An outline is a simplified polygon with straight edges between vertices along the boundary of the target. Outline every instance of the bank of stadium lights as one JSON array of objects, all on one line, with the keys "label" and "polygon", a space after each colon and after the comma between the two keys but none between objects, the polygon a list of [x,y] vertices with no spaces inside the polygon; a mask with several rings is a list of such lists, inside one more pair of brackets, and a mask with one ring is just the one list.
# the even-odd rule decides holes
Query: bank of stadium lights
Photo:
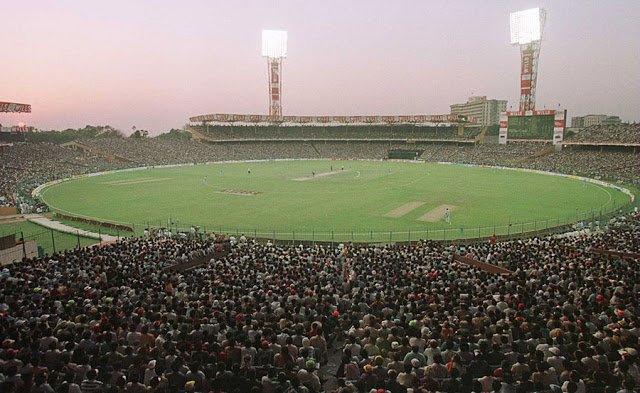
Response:
[{"label": "bank of stadium lights", "polygon": [[540,44],[546,19],[546,10],[539,8],[534,8],[516,12],[510,14],[510,41],[512,45],[519,45],[521,54],[521,82],[520,102],[519,111],[531,111],[535,110],[535,100]]},{"label": "bank of stadium lights", "polygon": [[544,9],[537,8],[530,9],[516,12],[510,14],[511,44],[528,44],[534,41],[540,41],[542,37],[542,33],[546,17],[546,13]]},{"label": "bank of stadium lights", "polygon": [[286,57],[287,53],[287,31],[266,30],[262,30],[262,56],[269,58],[281,58]]},{"label": "bank of stadium lights", "polygon": [[282,117],[282,104],[281,100],[282,94],[282,82],[281,78],[282,64],[282,59],[287,56],[287,32],[275,30],[262,30],[262,56],[267,58],[269,71],[269,94],[270,100],[269,111],[269,115],[275,121],[279,121]]}]

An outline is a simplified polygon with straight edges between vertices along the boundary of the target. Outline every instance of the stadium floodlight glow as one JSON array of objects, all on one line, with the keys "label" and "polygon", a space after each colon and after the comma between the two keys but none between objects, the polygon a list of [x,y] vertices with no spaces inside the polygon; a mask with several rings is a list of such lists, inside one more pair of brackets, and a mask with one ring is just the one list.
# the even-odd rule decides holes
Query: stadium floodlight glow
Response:
[{"label": "stadium floodlight glow", "polygon": [[520,93],[520,99],[519,110],[522,112],[535,110],[535,98],[537,81],[538,63],[542,35],[546,19],[546,10],[539,8],[534,8],[516,12],[510,14],[510,22],[511,44],[519,45],[521,54]]},{"label": "stadium floodlight glow", "polygon": [[287,53],[287,31],[269,30],[262,30],[262,56],[272,58],[281,58],[286,57]]},{"label": "stadium floodlight glow", "polygon": [[281,76],[282,72],[282,60],[287,54],[287,32],[275,30],[262,30],[262,56],[267,57],[269,70],[269,94],[270,100],[269,115],[275,121],[280,121],[282,118],[282,104],[281,102],[282,88]]},{"label": "stadium floodlight glow", "polygon": [[543,30],[545,21],[545,10],[538,8],[534,8],[516,12],[510,14],[510,22],[511,44],[527,44],[532,42],[541,40]]}]

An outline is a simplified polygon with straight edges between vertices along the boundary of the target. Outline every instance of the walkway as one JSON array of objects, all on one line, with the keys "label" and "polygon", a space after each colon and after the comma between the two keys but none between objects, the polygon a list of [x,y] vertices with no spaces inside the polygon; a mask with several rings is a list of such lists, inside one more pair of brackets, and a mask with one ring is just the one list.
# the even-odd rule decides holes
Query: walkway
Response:
[{"label": "walkway", "polygon": [[455,254],[454,257],[454,261],[460,262],[480,269],[490,274],[509,275],[513,274],[513,272],[503,267],[480,261],[470,257]]},{"label": "walkway", "polygon": [[0,218],[0,224],[19,222],[21,222],[26,221],[29,216],[38,217],[43,217],[39,214],[34,214],[30,215],[26,214],[17,214],[13,215],[1,215]]},{"label": "walkway", "polygon": [[47,218],[45,217],[40,216],[28,218],[28,221],[44,227],[55,230],[61,232],[73,235],[77,235],[88,238],[96,239],[102,242],[115,242],[119,239],[118,237],[104,234],[99,234],[92,232],[80,229],[75,228]]}]

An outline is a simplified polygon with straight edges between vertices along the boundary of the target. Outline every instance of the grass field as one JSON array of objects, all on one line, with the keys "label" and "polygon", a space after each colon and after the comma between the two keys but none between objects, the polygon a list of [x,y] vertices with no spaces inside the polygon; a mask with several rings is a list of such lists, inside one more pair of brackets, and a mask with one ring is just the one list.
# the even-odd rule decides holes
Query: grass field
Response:
[{"label": "grass field", "polygon": [[[363,161],[276,161],[215,164],[124,172],[69,181],[46,188],[41,196],[52,209],[99,219],[135,224],[138,233],[146,226],[177,226],[184,228],[196,224],[209,231],[238,232],[267,237],[326,240],[330,237],[336,240],[405,240],[412,238],[472,237],[541,229],[592,217],[629,203],[629,197],[618,191],[578,180],[499,169],[423,163]],[[447,207],[450,213],[450,224],[444,218]]]}]

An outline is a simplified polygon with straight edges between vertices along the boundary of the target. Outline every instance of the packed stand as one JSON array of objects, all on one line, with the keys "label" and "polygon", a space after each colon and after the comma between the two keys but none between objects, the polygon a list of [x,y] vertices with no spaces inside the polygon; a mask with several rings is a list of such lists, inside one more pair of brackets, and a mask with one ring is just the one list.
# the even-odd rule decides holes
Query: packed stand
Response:
[{"label": "packed stand", "polygon": [[0,206],[18,206],[20,212],[33,212],[46,207],[31,198],[31,191],[38,185],[48,181],[86,173],[140,166],[200,163],[214,161],[259,160],[295,158],[318,159],[386,159],[392,149],[422,150],[420,159],[432,162],[450,162],[530,168],[577,175],[636,185],[640,185],[640,154],[631,150],[615,150],[611,147],[594,150],[573,146],[566,147],[563,151],[555,152],[550,144],[518,142],[505,145],[487,143],[437,142],[416,142],[408,143],[388,141],[314,141],[252,140],[213,143],[197,142],[188,139],[136,138],[119,138],[107,137],[79,141],[80,145],[90,147],[86,150],[50,144],[18,144],[3,148],[3,159],[0,168]]},{"label": "packed stand", "polygon": [[0,166],[0,206],[18,206],[19,212],[28,213],[34,213],[39,210],[46,209],[46,206],[31,198],[31,191],[39,185],[52,180],[83,174],[123,167],[116,164],[86,153],[82,151],[47,143],[21,143],[2,147],[2,162]]},{"label": "packed stand", "polygon": [[211,126],[190,126],[194,129],[213,139],[222,140],[233,140],[242,139],[246,140],[279,139],[323,140],[328,139],[400,139],[404,140],[437,139],[473,139],[480,131],[480,127],[466,128],[463,135],[458,135],[457,127],[446,126],[438,127],[416,126],[407,125],[397,126],[359,126],[355,125],[349,126],[231,126]]},{"label": "packed stand", "polygon": [[146,166],[180,164],[199,162],[215,161],[217,158],[209,147],[205,144],[194,142],[190,140],[153,138],[97,138],[95,139],[79,140],[78,142],[98,151],[115,156],[128,161],[130,166]]},{"label": "packed stand", "polygon": [[566,139],[567,142],[589,142],[604,143],[613,142],[617,143],[640,144],[640,123],[623,124],[607,125],[596,125],[585,128],[581,130],[571,137]]},{"label": "packed stand", "polygon": [[640,185],[640,153],[629,149],[619,150],[613,150],[609,148],[595,150],[581,147],[569,146],[560,151],[556,151],[549,144],[529,143],[518,142],[505,145],[491,144],[478,144],[474,146],[448,144],[432,145],[421,145],[425,148],[420,158],[427,161],[438,162],[451,162],[482,165],[517,167],[561,173],[580,176],[638,186]]},{"label": "packed stand", "polygon": [[615,182],[640,186],[640,152],[626,151],[604,151],[575,148],[569,147],[560,152],[555,152],[551,154],[538,157],[526,162],[524,166],[536,169],[575,175],[585,176],[591,178],[606,180]]},{"label": "packed stand", "polygon": [[[8,266],[0,272],[0,392],[319,392],[325,389],[341,393],[360,392],[537,392],[631,392],[639,385],[640,289],[640,214],[634,213],[611,222],[602,232],[574,236],[538,238],[502,243],[485,243],[463,246],[423,243],[411,246],[280,246],[257,244],[241,236],[227,254],[189,271],[177,272],[166,268],[214,252],[211,240],[132,239],[100,248],[69,251]],[[508,267],[514,275],[494,276],[452,261],[455,253]],[[635,259],[609,259],[593,253],[593,249],[612,249],[636,254]]]}]

